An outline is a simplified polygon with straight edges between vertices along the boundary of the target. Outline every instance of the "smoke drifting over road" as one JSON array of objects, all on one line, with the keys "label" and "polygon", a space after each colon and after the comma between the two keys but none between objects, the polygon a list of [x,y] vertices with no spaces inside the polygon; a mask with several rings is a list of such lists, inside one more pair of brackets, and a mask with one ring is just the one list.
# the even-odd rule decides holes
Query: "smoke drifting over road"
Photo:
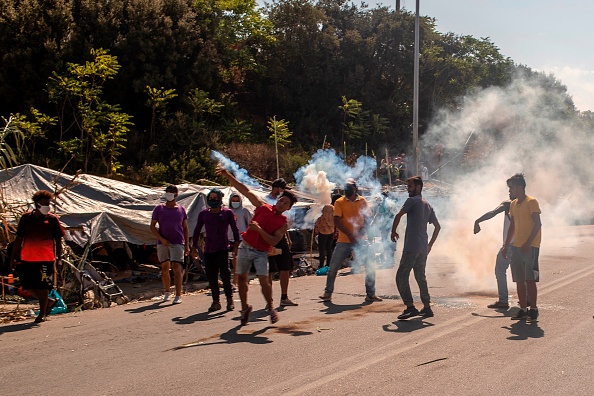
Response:
[{"label": "smoke drifting over road", "polygon": [[551,228],[591,221],[594,217],[592,194],[594,140],[591,131],[586,131],[569,111],[564,94],[542,86],[542,81],[534,79],[529,81],[520,77],[504,88],[490,88],[465,97],[456,111],[440,111],[423,137],[423,145],[427,150],[440,143],[447,154],[466,152],[467,158],[462,167],[447,166],[435,173],[435,179],[443,178],[453,186],[448,204],[439,208],[437,215],[445,219],[440,237],[435,246],[436,252],[448,255],[457,266],[461,284],[473,288],[493,289],[495,256],[502,243],[503,216],[499,215],[481,225],[483,231],[475,236],[472,231],[474,220],[508,198],[506,179],[518,172],[524,173],[527,183],[526,192],[540,201],[543,237],[541,252],[545,253],[554,241]]}]

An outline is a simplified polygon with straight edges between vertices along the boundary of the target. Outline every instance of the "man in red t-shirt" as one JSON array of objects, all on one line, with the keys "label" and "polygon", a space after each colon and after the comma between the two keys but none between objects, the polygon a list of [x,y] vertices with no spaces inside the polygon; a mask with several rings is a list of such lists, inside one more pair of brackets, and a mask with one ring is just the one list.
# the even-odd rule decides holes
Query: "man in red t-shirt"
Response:
[{"label": "man in red t-shirt", "polygon": [[246,231],[242,233],[242,241],[237,252],[237,262],[235,271],[238,276],[238,289],[242,305],[241,318],[241,325],[247,325],[253,307],[247,303],[248,283],[248,276],[251,265],[255,266],[262,292],[268,305],[271,323],[275,323],[279,320],[277,311],[273,308],[272,287],[268,276],[269,272],[268,251],[281,240],[287,231],[287,218],[281,213],[290,209],[297,199],[290,191],[284,191],[274,206],[267,204],[257,196],[220,165],[216,168],[218,174],[228,179],[233,187],[250,201],[256,208],[251,222]]},{"label": "man in red t-shirt", "polygon": [[49,291],[54,287],[50,278],[54,272],[54,262],[61,268],[62,246],[61,242],[64,232],[56,216],[49,213],[50,203],[54,195],[48,191],[42,190],[35,193],[32,198],[35,206],[35,210],[23,214],[17,228],[17,234],[11,256],[11,269],[16,265],[18,256],[20,259],[20,280],[24,290],[28,290],[34,297],[39,299],[40,311],[35,323],[43,322],[57,300],[48,298]]}]

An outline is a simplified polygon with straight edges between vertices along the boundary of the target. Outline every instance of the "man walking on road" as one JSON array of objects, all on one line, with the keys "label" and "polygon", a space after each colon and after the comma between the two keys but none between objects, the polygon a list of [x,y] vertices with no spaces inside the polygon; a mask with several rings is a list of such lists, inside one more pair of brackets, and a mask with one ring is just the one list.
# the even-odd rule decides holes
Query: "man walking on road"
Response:
[{"label": "man walking on road", "polygon": [[[407,222],[404,245],[401,259],[396,276],[396,283],[399,293],[406,308],[402,314],[397,319],[407,319],[415,316],[432,317],[433,312],[430,306],[430,299],[425,272],[427,257],[441,229],[432,206],[421,196],[423,184],[421,177],[415,176],[407,179],[407,188],[409,196],[395,217],[392,228],[391,238],[395,243],[399,236],[397,228],[403,215],[407,213]],[[414,305],[409,280],[412,269],[420,291],[420,295],[424,308],[419,312]],[[434,230],[430,241],[428,242],[427,226],[428,222],[434,225]]]},{"label": "man walking on road", "polygon": [[[509,255],[510,253],[509,248],[506,252],[507,259],[504,257],[501,251],[497,253],[495,268],[495,274],[497,282],[498,292],[498,300],[486,307],[496,309],[509,309],[508,290],[506,272],[510,263]],[[503,242],[505,243],[509,231],[510,223],[510,217],[509,212],[511,201],[517,197],[510,192],[510,199],[502,202],[498,207],[475,220],[474,227],[474,235],[481,231],[480,225],[479,224],[494,217],[500,213],[504,213]]]},{"label": "man walking on road", "polygon": [[366,199],[357,193],[357,186],[354,179],[350,178],[346,180],[345,189],[345,195],[335,201],[334,208],[334,223],[339,232],[339,237],[330,262],[324,294],[319,297],[324,301],[331,301],[337,274],[342,264],[354,250],[358,250],[360,258],[368,259],[365,264],[366,272],[365,283],[366,293],[365,302],[383,301],[375,293],[375,276],[376,274],[374,262],[370,260],[365,252],[367,248],[366,231],[371,218],[371,214]]},{"label": "man walking on road", "polygon": [[13,269],[19,256],[21,261],[20,268],[20,278],[23,289],[28,290],[33,296],[39,300],[40,310],[34,322],[39,323],[44,322],[57,300],[48,298],[49,291],[54,287],[51,278],[54,273],[54,262],[61,270],[62,242],[64,232],[57,217],[50,213],[50,203],[54,196],[50,191],[40,190],[35,193],[32,198],[35,206],[35,210],[23,214],[18,224],[16,236],[11,254],[10,265]]},{"label": "man walking on road", "polygon": [[[507,250],[511,242],[511,259],[512,279],[517,285],[517,292],[520,304],[520,311],[511,318],[515,320],[528,319],[536,321],[539,315],[537,304],[537,288],[536,284],[539,280],[539,265],[538,261],[541,238],[541,229],[540,210],[538,202],[535,198],[525,194],[526,181],[523,174],[518,173],[507,180],[510,196],[516,197],[510,204],[511,225],[506,240],[501,251],[503,257],[508,258]],[[528,313],[526,294],[527,292],[531,307]]]},{"label": "man walking on road", "polygon": [[[156,206],[153,211],[150,229],[157,239],[157,253],[159,261],[161,264],[161,272],[162,280],[165,292],[163,302],[169,300],[171,283],[169,271],[171,264],[173,268],[175,291],[175,297],[172,304],[178,304],[182,302],[181,298],[182,284],[182,265],[184,261],[184,256],[189,255],[189,247],[188,243],[189,235],[186,210],[181,206],[177,204],[176,199],[178,195],[178,188],[174,185],[166,186],[165,195],[166,203]],[[157,224],[160,226],[157,230]]]},{"label": "man walking on road", "polygon": [[[204,263],[213,301],[208,311],[213,312],[221,309],[220,298],[220,292],[218,280],[220,274],[227,302],[226,308],[228,312],[234,309],[231,280],[228,258],[229,250],[228,230],[231,229],[234,241],[240,241],[238,229],[233,211],[222,207],[223,193],[218,189],[214,188],[207,194],[207,202],[208,208],[204,208],[199,214],[192,240],[192,255],[194,259],[198,256],[197,249],[201,231],[204,225],[206,233],[206,239],[204,247]],[[238,242],[231,247],[234,255],[237,250]]]},{"label": "man walking on road", "polygon": [[228,179],[233,187],[250,201],[256,208],[252,220],[247,230],[242,235],[243,239],[238,250],[236,272],[238,276],[238,289],[242,305],[241,318],[241,324],[246,325],[249,321],[250,314],[253,308],[248,302],[247,298],[248,292],[248,275],[252,264],[254,265],[264,297],[267,303],[271,323],[276,323],[279,319],[278,314],[273,304],[272,289],[269,279],[268,254],[272,247],[278,243],[287,231],[287,220],[283,213],[291,208],[297,199],[290,191],[284,191],[274,206],[266,203],[257,196],[220,165],[216,169],[218,174]]}]

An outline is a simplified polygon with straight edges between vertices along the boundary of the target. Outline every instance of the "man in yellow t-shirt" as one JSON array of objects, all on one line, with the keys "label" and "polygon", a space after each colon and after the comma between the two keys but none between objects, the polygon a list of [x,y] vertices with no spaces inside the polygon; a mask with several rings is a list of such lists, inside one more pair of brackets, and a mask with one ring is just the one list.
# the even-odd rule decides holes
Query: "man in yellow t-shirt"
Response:
[{"label": "man in yellow t-shirt", "polygon": [[[503,257],[507,259],[507,250],[512,240],[511,253],[512,280],[517,283],[517,290],[521,310],[511,318],[517,320],[528,319],[536,321],[538,317],[537,298],[537,289],[536,284],[539,280],[539,268],[538,259],[541,240],[541,229],[540,210],[538,202],[534,197],[525,194],[526,183],[523,174],[518,173],[507,180],[510,196],[517,196],[510,205],[511,222],[507,237],[501,251]],[[526,291],[532,307],[528,313],[527,309]]]},{"label": "man in yellow t-shirt", "polygon": [[[350,178],[346,180],[345,189],[345,196],[337,199],[334,205],[334,223],[339,232],[337,243],[330,262],[325,291],[320,297],[324,301],[331,301],[334,285],[338,271],[343,263],[353,251],[358,252],[360,257],[365,257],[366,237],[366,231],[371,215],[367,202],[364,197],[357,194],[357,186],[354,179]],[[375,295],[375,268],[373,263],[369,261],[365,263],[366,273],[365,283],[366,291],[365,302],[383,301]]]}]

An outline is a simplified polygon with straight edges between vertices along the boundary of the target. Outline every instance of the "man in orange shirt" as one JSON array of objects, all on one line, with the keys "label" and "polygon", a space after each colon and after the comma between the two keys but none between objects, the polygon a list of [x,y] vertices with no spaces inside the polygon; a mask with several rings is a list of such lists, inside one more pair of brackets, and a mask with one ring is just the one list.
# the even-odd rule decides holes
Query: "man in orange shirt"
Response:
[{"label": "man in orange shirt", "polygon": [[[350,178],[346,180],[345,191],[345,196],[337,199],[334,205],[334,222],[336,227],[339,231],[339,237],[330,262],[325,291],[320,297],[324,301],[331,301],[334,285],[338,271],[342,264],[355,249],[364,249],[367,243],[366,236],[366,230],[371,218],[371,213],[365,198],[357,194],[357,186],[354,179]],[[382,301],[375,293],[375,267],[373,262],[369,261],[365,263],[366,273],[365,283],[366,291],[366,302]]]},{"label": "man in orange shirt", "polygon": [[11,269],[15,266],[20,255],[20,278],[23,289],[28,290],[33,296],[39,300],[40,308],[39,314],[34,323],[44,322],[57,300],[48,298],[49,291],[53,288],[52,276],[54,272],[54,263],[57,262],[58,268],[61,269],[62,246],[61,242],[64,232],[57,217],[49,212],[50,208],[50,203],[54,195],[48,191],[42,190],[36,192],[32,197],[35,207],[34,211],[23,214],[17,228],[17,234],[11,256]]}]

